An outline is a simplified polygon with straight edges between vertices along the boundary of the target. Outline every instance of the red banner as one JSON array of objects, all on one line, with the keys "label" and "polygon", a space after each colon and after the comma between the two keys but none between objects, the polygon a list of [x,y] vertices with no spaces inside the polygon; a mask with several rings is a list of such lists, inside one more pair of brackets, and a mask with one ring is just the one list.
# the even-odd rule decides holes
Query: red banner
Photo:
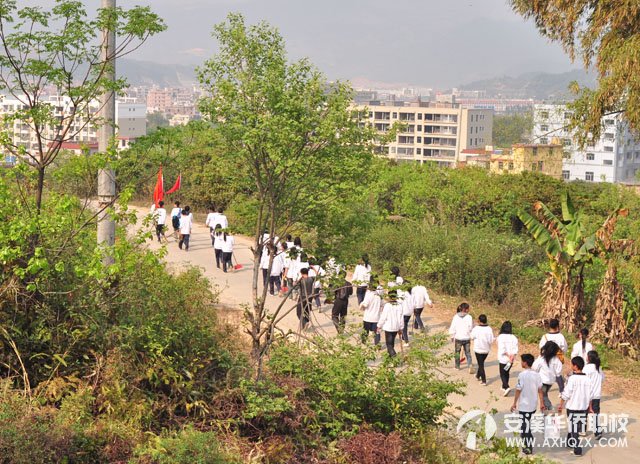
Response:
[{"label": "red banner", "polygon": [[169,191],[165,192],[167,195],[175,192],[181,188],[181,175],[180,173],[174,185]]},{"label": "red banner", "polygon": [[159,203],[164,197],[164,191],[163,182],[162,167],[160,167],[158,174],[157,181],[153,193],[153,200],[156,207],[159,207]]}]

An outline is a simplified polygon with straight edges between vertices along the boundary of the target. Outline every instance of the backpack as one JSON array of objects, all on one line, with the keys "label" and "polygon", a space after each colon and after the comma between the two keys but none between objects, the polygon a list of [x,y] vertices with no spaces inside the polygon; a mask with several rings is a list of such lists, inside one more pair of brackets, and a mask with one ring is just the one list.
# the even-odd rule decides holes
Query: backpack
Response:
[{"label": "backpack", "polygon": [[172,219],[172,225],[174,229],[178,229],[180,226],[180,218],[177,216],[173,216]]}]

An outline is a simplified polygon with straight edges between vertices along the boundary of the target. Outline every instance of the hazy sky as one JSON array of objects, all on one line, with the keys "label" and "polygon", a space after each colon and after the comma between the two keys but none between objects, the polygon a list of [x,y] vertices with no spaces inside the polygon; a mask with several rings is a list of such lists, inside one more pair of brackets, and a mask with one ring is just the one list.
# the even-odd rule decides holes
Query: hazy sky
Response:
[{"label": "hazy sky", "polygon": [[[362,77],[375,81],[395,82],[426,86],[453,86],[480,78],[519,74],[530,71],[562,72],[580,66],[572,64],[560,48],[540,36],[534,26],[512,12],[506,0],[188,0],[118,0],[119,5],[149,4],[167,22],[168,30],[151,40],[130,58],[168,63],[198,64],[215,51],[215,43],[210,33],[213,25],[223,20],[230,11],[239,11],[251,22],[265,20],[277,27],[285,38],[290,55],[295,58],[306,56],[331,78],[352,79]],[[99,0],[87,1],[86,5],[99,4]]]}]

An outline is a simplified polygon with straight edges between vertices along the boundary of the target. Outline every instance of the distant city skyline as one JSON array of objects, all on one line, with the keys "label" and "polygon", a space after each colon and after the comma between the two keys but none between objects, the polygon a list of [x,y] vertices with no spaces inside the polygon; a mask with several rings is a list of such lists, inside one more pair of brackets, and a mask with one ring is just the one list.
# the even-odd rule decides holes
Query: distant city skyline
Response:
[{"label": "distant city skyline", "polygon": [[[540,36],[534,25],[512,12],[507,0],[397,0],[392,2],[379,0],[325,0],[321,2],[288,0],[118,0],[119,6],[128,7],[138,4],[148,5],[166,21],[168,30],[152,38],[128,58],[168,64],[199,65],[216,51],[216,44],[211,35],[213,25],[224,20],[228,12],[241,12],[251,24],[263,20],[278,28],[285,40],[288,52],[292,59],[307,57],[331,79],[355,79],[430,87],[453,87],[476,80],[505,75],[515,76],[534,71],[562,72],[581,67],[581,63],[572,63],[559,46]],[[101,2],[84,0],[88,10]],[[52,0],[40,0],[38,4],[51,4]]]}]

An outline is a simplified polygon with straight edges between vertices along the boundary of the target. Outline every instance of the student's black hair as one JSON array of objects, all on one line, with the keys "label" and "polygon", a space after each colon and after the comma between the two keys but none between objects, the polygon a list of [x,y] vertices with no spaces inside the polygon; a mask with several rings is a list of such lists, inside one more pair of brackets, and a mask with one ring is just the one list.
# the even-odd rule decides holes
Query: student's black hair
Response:
[{"label": "student's black hair", "polygon": [[468,309],[469,309],[469,304],[465,302],[462,302],[457,308],[457,313],[464,311]]},{"label": "student's black hair", "polygon": [[541,355],[544,359],[547,365],[549,366],[551,361],[557,354],[560,350],[558,344],[553,341],[547,341],[541,349]]},{"label": "student's black hair", "polygon": [[500,329],[500,334],[512,334],[512,323],[509,321],[504,321]]},{"label": "student's black hair", "polygon": [[209,209],[209,211],[215,212],[216,210],[216,209],[215,205],[211,204],[213,205],[210,205],[208,209]]},{"label": "student's black hair", "polygon": [[283,249],[283,251],[286,251],[288,248],[287,242],[285,241],[280,243]]},{"label": "student's black hair", "polygon": [[159,201],[159,207],[163,207],[164,206],[164,202],[162,201],[163,200]]},{"label": "student's black hair", "polygon": [[190,206],[188,205],[184,207],[184,210],[188,212],[190,212]]},{"label": "student's black hair", "polygon": [[580,331],[582,346],[582,348],[583,352],[586,348],[586,344],[589,333],[589,332],[588,328],[582,328]]},{"label": "student's black hair", "polygon": [[400,270],[398,266],[394,266],[390,268],[391,274],[392,274],[396,277],[398,277],[400,274]]},{"label": "student's black hair", "polygon": [[188,215],[188,211],[185,207],[183,210],[182,208],[181,214],[186,216]]},{"label": "student's black hair", "polygon": [[224,230],[223,237],[224,241],[226,242],[228,235],[227,230]]},{"label": "student's black hair", "polygon": [[534,357],[532,354],[528,353],[521,355],[521,358],[522,362],[526,363],[528,367],[532,367],[532,366],[534,362]]},{"label": "student's black hair", "polygon": [[363,254],[361,258],[365,266],[368,266],[369,264],[369,258],[368,254]]},{"label": "student's black hair", "polygon": [[300,255],[300,261],[303,262],[308,262],[308,255],[304,252],[303,251]]},{"label": "student's black hair", "polygon": [[485,314],[481,314],[478,318],[479,322],[483,324],[487,324],[488,320],[486,315]]},{"label": "student's black hair", "polygon": [[304,275],[308,275],[309,269],[305,267],[300,270],[300,274]]},{"label": "student's black hair", "polygon": [[585,363],[583,358],[579,356],[575,356],[577,357],[573,357],[571,360],[572,365],[575,366],[581,371],[583,370]]},{"label": "student's black hair", "polygon": [[218,213],[223,214],[224,211],[222,207],[219,207],[218,209]]},{"label": "student's black hair", "polygon": [[549,321],[549,328],[554,330],[559,329],[559,324],[560,326],[558,319],[557,319],[554,318]]},{"label": "student's black hair", "polygon": [[397,301],[397,290],[393,289],[388,292],[388,294],[389,300],[395,302]]},{"label": "student's black hair", "polygon": [[174,203],[176,207],[180,207],[180,201],[175,201]]},{"label": "student's black hair", "polygon": [[219,236],[222,231],[222,227],[221,224],[216,224],[215,228],[214,229],[214,234],[218,235]]},{"label": "student's black hair", "polygon": [[589,363],[594,364],[596,368],[597,373],[598,372],[600,371],[601,361],[597,352],[598,351],[592,350],[587,353],[587,358]]},{"label": "student's black hair", "polygon": [[288,241],[292,241],[292,237],[291,234],[287,234],[285,238],[287,242]]},{"label": "student's black hair", "polygon": [[294,241],[294,245],[300,247],[302,246],[301,238],[299,237],[295,237]]}]

